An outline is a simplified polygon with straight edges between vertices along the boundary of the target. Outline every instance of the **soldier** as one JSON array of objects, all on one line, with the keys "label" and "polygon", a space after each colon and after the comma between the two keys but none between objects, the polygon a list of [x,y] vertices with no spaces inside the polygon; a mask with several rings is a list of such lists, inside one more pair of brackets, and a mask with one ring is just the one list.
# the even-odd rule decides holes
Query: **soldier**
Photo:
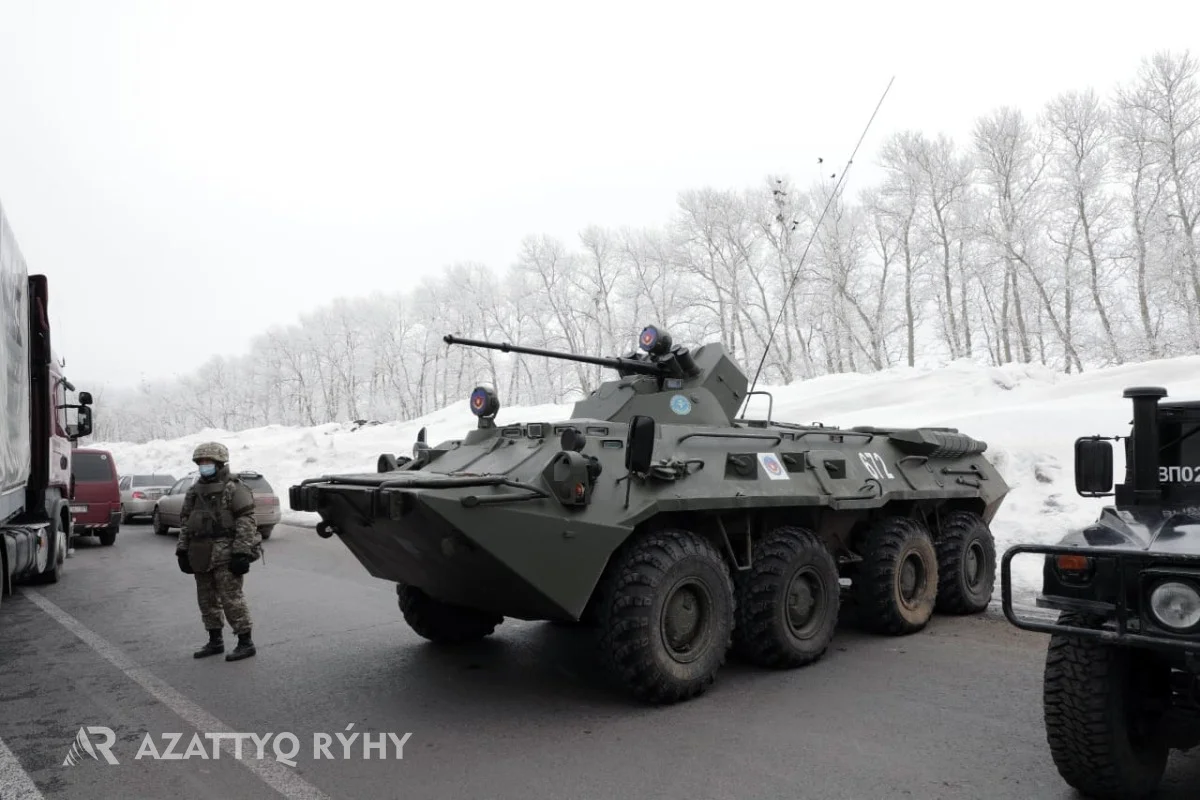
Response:
[{"label": "soldier", "polygon": [[221,443],[203,443],[194,450],[193,460],[198,466],[200,477],[186,493],[181,513],[181,531],[176,551],[180,569],[186,574],[194,574],[202,621],[209,633],[209,642],[193,654],[196,659],[224,652],[222,612],[239,640],[236,648],[225,657],[227,662],[255,656],[256,650],[251,637],[251,617],[243,595],[243,581],[251,563],[261,555],[261,538],[256,528],[253,493],[239,480],[229,474],[229,450]]}]

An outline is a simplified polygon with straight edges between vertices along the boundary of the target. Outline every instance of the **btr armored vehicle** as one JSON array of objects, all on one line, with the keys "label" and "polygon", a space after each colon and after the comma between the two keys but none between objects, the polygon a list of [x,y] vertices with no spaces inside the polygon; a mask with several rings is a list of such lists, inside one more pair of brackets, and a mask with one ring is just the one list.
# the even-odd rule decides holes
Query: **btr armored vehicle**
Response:
[{"label": "btr armored vehicle", "polygon": [[[319,513],[320,536],[337,535],[373,576],[398,583],[399,606],[410,626],[430,641],[461,642],[488,636],[504,618],[583,622],[598,629],[600,655],[618,681],[646,703],[675,702],[701,693],[712,683],[731,645],[752,663],[775,668],[797,667],[821,658],[837,627],[843,579],[868,626],[885,634],[907,634],[924,628],[935,606],[953,613],[979,612],[989,605],[994,583],[994,543],[988,527],[1009,487],[984,456],[986,444],[947,428],[839,428],[772,421],[769,393],[747,391],[748,378],[719,342],[695,350],[673,345],[668,334],[648,326],[639,337],[640,350],[618,358],[593,357],[445,336],[446,343],[494,349],[601,365],[618,375],[575,404],[570,419],[497,423],[497,395],[488,387],[478,387],[469,395],[478,427],[461,439],[428,446],[423,429],[410,459],[381,455],[377,473],[307,479],[288,491],[292,509]],[[750,394],[768,395],[768,419],[751,421],[737,416]]]},{"label": "btr armored vehicle", "polygon": [[[1051,633],[1044,674],[1044,715],[1047,739],[1055,764],[1065,781],[1089,797],[1134,798],[1149,796],[1160,783],[1171,748],[1188,749],[1200,744],[1200,434],[1200,402],[1160,402],[1167,390],[1156,387],[1133,387],[1123,393],[1134,405],[1130,437],[1084,437],[1075,442],[1076,490],[1085,497],[1115,497],[1092,524],[1068,534],[1055,546],[1020,545],[1006,552],[1002,561],[1002,606],[1007,619],[1020,628]],[[1043,586],[1035,605],[1060,612],[1055,622],[1023,618],[1015,613],[1011,585],[1011,561],[1020,554],[1043,555]],[[1113,440],[1125,439],[1125,477],[1113,492]]]}]

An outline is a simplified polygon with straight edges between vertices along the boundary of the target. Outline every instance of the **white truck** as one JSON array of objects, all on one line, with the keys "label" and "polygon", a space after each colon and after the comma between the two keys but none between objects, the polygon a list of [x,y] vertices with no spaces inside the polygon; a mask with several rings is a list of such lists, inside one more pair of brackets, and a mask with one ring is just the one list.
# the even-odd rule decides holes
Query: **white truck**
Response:
[{"label": "white truck", "polygon": [[[80,392],[77,404],[68,403],[68,395],[76,390],[65,378],[51,344],[48,310],[48,284],[45,275],[30,275],[3,210],[0,205],[0,604],[18,582],[57,583],[71,544],[71,464],[73,443],[92,432],[91,394]],[[68,423],[68,413],[74,409],[75,424]]]}]

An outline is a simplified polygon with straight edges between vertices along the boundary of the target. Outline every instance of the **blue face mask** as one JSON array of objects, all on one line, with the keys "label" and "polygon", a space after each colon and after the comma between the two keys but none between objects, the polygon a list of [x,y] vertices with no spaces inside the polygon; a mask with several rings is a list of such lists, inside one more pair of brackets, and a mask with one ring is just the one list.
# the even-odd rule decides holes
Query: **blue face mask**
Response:
[{"label": "blue face mask", "polygon": [[217,469],[215,464],[203,464],[199,466],[199,474],[203,477],[211,477],[216,474]]}]

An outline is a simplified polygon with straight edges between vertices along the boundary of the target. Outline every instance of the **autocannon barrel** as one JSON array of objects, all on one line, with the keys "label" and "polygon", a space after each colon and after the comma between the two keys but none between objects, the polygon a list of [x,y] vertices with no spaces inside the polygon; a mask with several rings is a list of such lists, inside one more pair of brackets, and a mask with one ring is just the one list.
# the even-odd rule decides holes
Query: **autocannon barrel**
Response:
[{"label": "autocannon barrel", "polygon": [[667,372],[667,367],[663,364],[626,358],[592,356],[566,353],[543,349],[467,338],[462,338],[447,334],[442,338],[445,343],[498,350],[508,352],[532,355],[597,365],[625,371],[651,375],[660,375]]}]

